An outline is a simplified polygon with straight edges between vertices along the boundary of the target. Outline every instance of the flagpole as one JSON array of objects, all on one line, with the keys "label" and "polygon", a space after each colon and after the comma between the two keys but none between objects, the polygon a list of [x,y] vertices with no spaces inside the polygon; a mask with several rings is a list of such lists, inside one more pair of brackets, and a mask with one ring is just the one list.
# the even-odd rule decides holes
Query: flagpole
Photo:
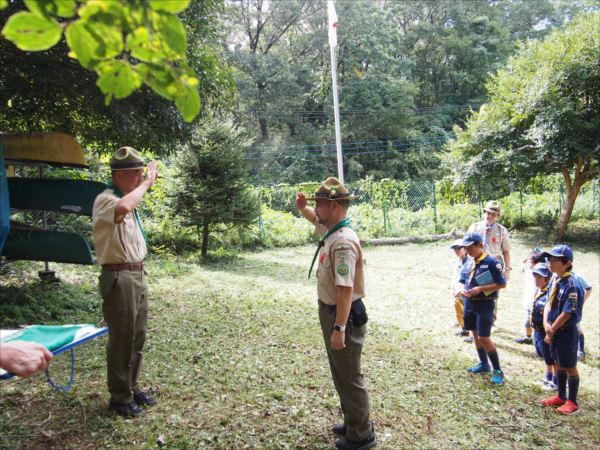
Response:
[{"label": "flagpole", "polygon": [[339,104],[337,77],[336,47],[337,45],[337,17],[333,3],[333,1],[329,1],[328,4],[329,39],[332,77],[332,87],[334,106],[335,135],[336,143],[337,164],[338,178],[341,183],[344,184],[343,160],[341,140]]}]

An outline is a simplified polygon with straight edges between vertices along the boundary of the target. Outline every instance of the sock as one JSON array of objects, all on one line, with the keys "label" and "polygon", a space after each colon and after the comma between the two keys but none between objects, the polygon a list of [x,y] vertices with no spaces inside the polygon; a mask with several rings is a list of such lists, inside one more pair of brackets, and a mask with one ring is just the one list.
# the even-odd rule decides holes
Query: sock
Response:
[{"label": "sock", "polygon": [[495,350],[492,352],[487,353],[487,355],[492,364],[494,370],[500,370],[500,366],[498,354],[496,350]]},{"label": "sock", "polygon": [[584,334],[579,334],[578,345],[578,349],[580,352],[584,352]]},{"label": "sock", "polygon": [[477,351],[480,361],[484,366],[489,367],[488,358],[488,357],[487,353],[483,347],[479,347],[481,348],[477,348]]},{"label": "sock", "polygon": [[577,404],[577,397],[580,379],[579,376],[569,376],[568,379],[568,387],[569,391],[568,395],[568,399],[572,401],[576,404]]},{"label": "sock", "polygon": [[551,372],[546,372],[545,376],[545,380],[548,381],[552,381],[553,377]]},{"label": "sock", "polygon": [[554,376],[553,374],[552,379],[553,384],[557,386],[558,384],[557,376],[555,374]]},{"label": "sock", "polygon": [[558,387],[558,395],[561,399],[566,400],[567,377],[567,372],[565,371],[558,371],[557,375]]}]

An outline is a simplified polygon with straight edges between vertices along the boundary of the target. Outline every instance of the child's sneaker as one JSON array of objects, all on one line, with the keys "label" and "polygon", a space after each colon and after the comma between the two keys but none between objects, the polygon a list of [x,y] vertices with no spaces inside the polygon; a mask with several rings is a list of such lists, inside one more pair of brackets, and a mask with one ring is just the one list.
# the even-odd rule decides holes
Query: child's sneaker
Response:
[{"label": "child's sneaker", "polygon": [[541,405],[544,406],[561,406],[565,404],[565,400],[561,399],[558,395],[554,395],[556,396],[551,397],[541,400]]},{"label": "child's sneaker", "polygon": [[476,365],[468,368],[467,371],[471,373],[477,374],[482,373],[488,373],[491,371],[490,367],[480,362]]},{"label": "child's sneaker", "polygon": [[567,415],[576,414],[579,410],[577,404],[570,400],[567,400],[561,407],[557,408],[557,412]]},{"label": "child's sneaker", "polygon": [[504,375],[502,371],[503,370],[494,370],[492,375],[491,378],[491,382],[494,384],[499,385],[503,385]]},{"label": "child's sneaker", "polygon": [[548,391],[552,391],[557,389],[557,386],[551,381],[545,380],[545,384],[543,385],[542,386],[542,390]]}]

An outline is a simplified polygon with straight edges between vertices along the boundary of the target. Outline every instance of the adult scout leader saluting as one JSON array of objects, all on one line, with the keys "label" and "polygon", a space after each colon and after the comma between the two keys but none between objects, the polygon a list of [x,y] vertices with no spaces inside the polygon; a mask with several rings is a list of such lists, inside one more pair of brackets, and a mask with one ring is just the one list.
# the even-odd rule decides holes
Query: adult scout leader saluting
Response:
[{"label": "adult scout leader saluting", "polygon": [[109,337],[107,347],[107,379],[110,396],[109,407],[121,416],[134,417],[143,413],[141,406],[156,404],[156,400],[140,388],[138,381],[142,364],[142,353],[147,331],[148,291],[145,278],[144,265],[147,250],[144,232],[136,209],[149,189],[156,181],[158,174],[155,161],[149,163],[144,176],[144,161],[138,152],[130,147],[122,147],[113,154],[110,160],[111,178],[106,190],[96,197],[93,207],[93,238],[97,259],[102,268],[99,280],[99,287],[103,302],[103,315],[109,329]]},{"label": "adult scout leader saluting", "polygon": [[[376,444],[374,427],[370,419],[368,394],[361,368],[361,354],[365,338],[367,317],[365,307],[362,299],[365,295],[362,251],[359,239],[347,216],[349,202],[355,199],[336,178],[331,177],[323,182],[313,197],[307,198],[303,193],[297,193],[296,206],[302,215],[310,222],[315,225],[317,233],[322,237],[309,271],[309,277],[317,257],[317,283],[319,311],[319,318],[334,384],[339,395],[344,422],[333,427],[332,431],[342,438],[336,441],[336,448],[350,450],[374,448]],[[307,200],[315,200],[315,208],[307,207]]]}]

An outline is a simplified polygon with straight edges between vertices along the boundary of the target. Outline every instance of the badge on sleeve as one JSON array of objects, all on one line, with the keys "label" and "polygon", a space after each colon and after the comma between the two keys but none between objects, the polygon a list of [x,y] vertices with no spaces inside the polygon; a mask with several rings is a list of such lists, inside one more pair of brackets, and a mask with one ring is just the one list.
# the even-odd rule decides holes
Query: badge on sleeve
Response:
[{"label": "badge on sleeve", "polygon": [[502,268],[502,264],[498,263],[497,265],[496,263],[496,268],[499,270],[503,269]]},{"label": "badge on sleeve", "polygon": [[348,274],[349,270],[348,264],[345,261],[345,256],[342,256],[341,260],[336,269],[338,274],[342,276],[346,276]]}]

